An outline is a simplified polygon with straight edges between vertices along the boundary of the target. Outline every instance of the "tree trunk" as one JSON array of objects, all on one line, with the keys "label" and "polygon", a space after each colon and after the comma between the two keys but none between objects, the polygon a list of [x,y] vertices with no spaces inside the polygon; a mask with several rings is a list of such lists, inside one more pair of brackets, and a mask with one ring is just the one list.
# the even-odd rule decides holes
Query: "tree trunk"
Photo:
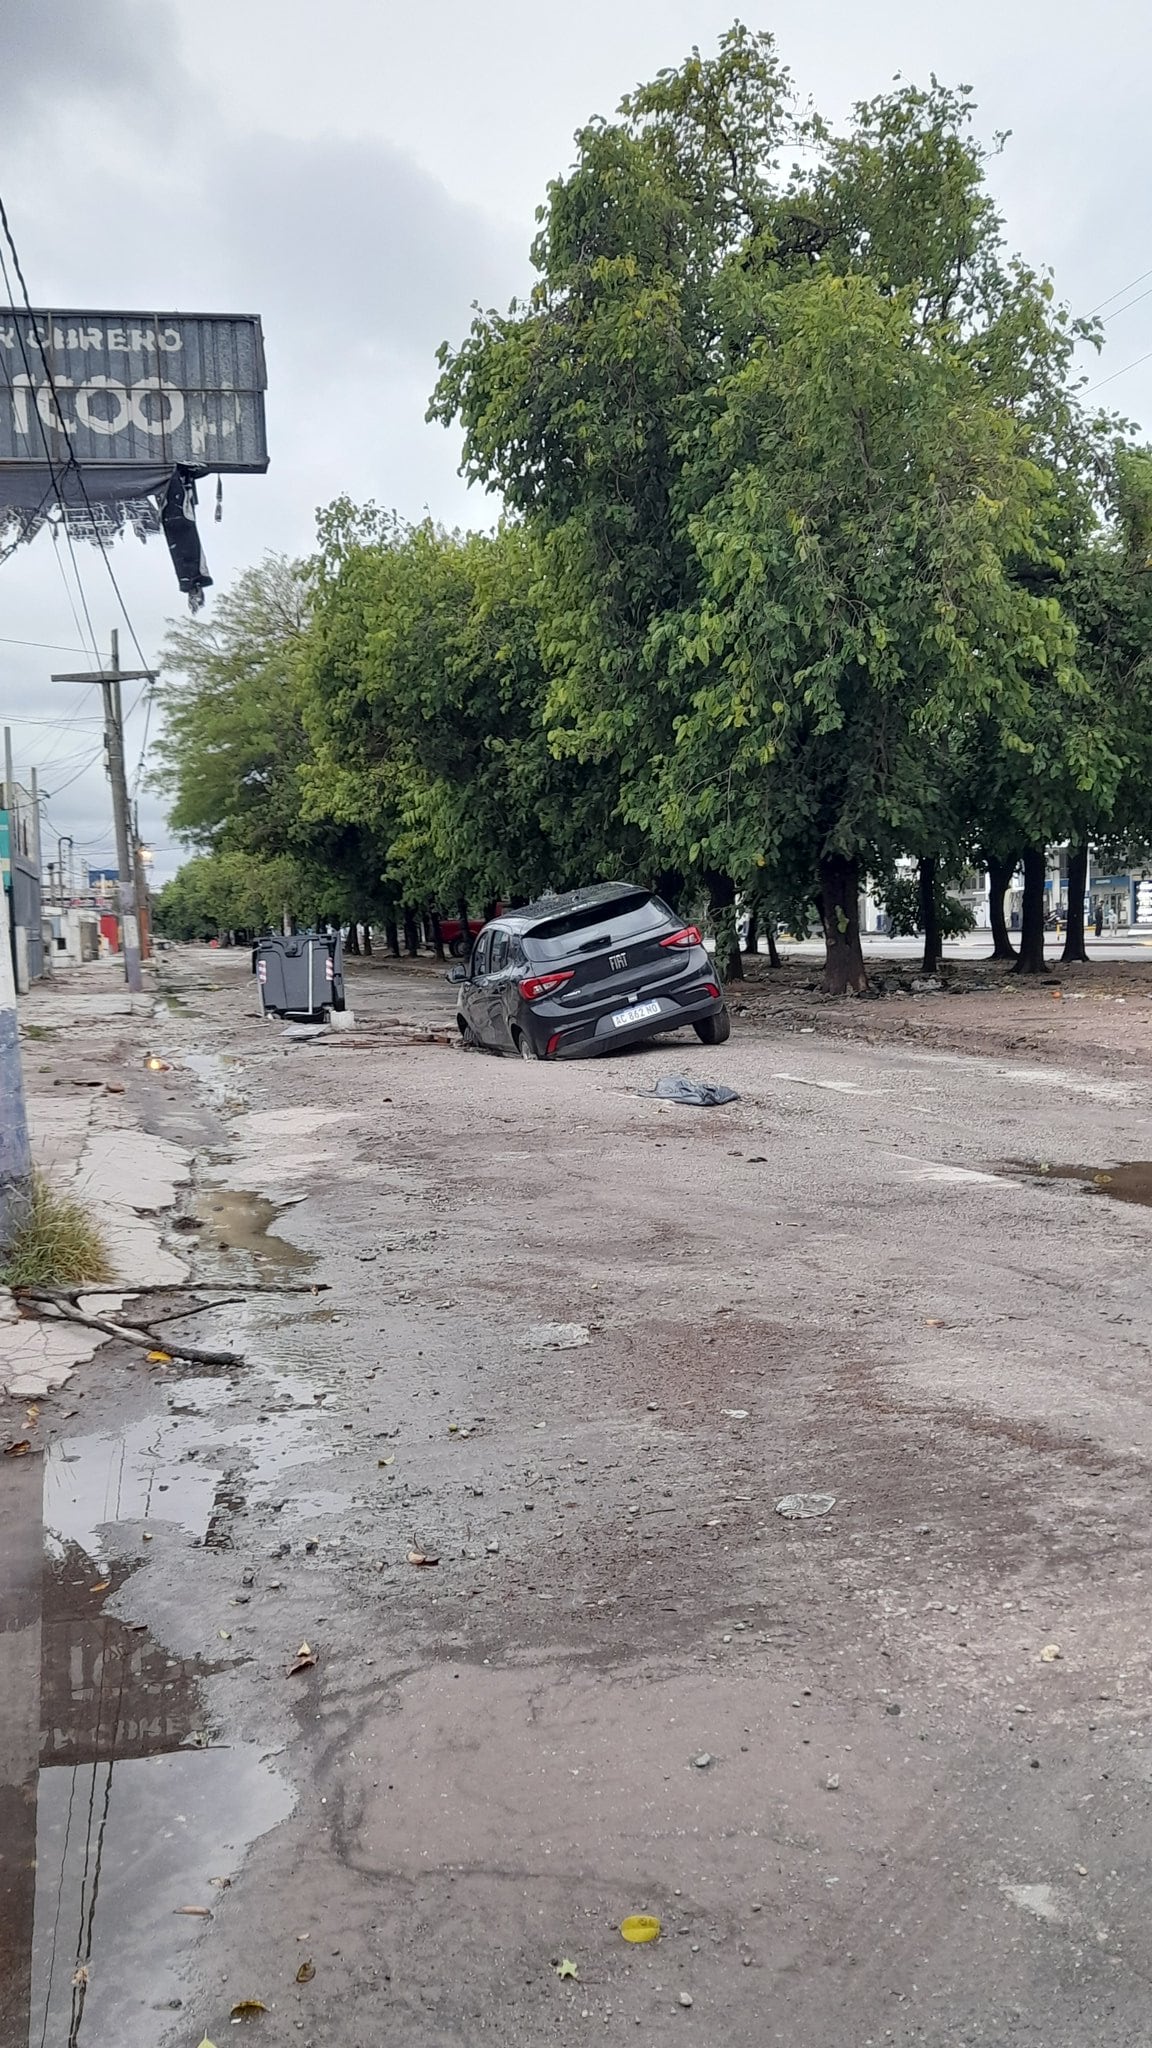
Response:
[{"label": "tree trunk", "polygon": [[1084,909],[1088,867],[1089,849],[1087,842],[1070,845],[1068,859],[1068,908],[1065,941],[1061,958],[1064,963],[1088,961],[1085,943],[1085,920]]},{"label": "tree trunk", "polygon": [[493,899],[485,903],[483,907],[483,919],[485,923],[491,922],[497,914],[497,902]]},{"label": "tree trunk", "polygon": [[745,978],[736,926],[735,903],[736,889],[732,877],[715,871],[707,871],[705,877],[716,941],[715,962],[719,979],[724,983]]},{"label": "tree trunk", "polygon": [[685,886],[685,878],[682,871],[660,871],[656,878],[654,891],[672,909],[678,913]]},{"label": "tree trunk", "polygon": [[753,907],[749,909],[747,932],[744,944],[744,951],[750,954],[756,954],[758,950],[758,918],[756,909]]},{"label": "tree trunk", "polygon": [[859,877],[858,862],[833,854],[822,859],[820,865],[820,896],[826,951],[824,991],[833,995],[861,994],[868,986],[862,951],[859,923]]},{"label": "tree trunk", "polygon": [[395,917],[390,917],[385,920],[385,938],[388,951],[393,958],[400,958],[400,950],[399,933]]},{"label": "tree trunk", "polygon": [[373,952],[371,929],[369,923],[365,921],[363,925],[363,933],[362,950],[365,955],[371,956]]},{"label": "tree trunk", "polygon": [[347,938],[344,945],[345,953],[352,957],[360,954],[360,946],[357,923],[353,919],[349,924]]},{"label": "tree trunk", "polygon": [[942,946],[940,934],[937,899],[937,884],[938,862],[936,856],[925,856],[919,860],[918,883],[920,918],[924,941],[922,971],[925,976],[935,976],[940,963]]},{"label": "tree trunk", "polygon": [[1024,892],[1019,953],[1013,972],[1020,974],[1044,974],[1046,966],[1044,951],[1044,888],[1046,865],[1044,848],[1033,848],[1025,851],[1023,858]]},{"label": "tree trunk", "polygon": [[776,943],[774,927],[774,919],[770,919],[767,924],[766,933],[770,968],[779,968],[782,964]]},{"label": "tree trunk", "polygon": [[1016,858],[988,859],[989,886],[988,893],[990,926],[993,938],[993,951],[991,957],[994,961],[1015,962],[1016,953],[1010,938],[1004,910],[1004,899],[1017,865]]},{"label": "tree trunk", "polygon": [[412,906],[405,906],[402,911],[405,950],[410,957],[417,957],[419,950],[419,936],[416,916]]},{"label": "tree trunk", "polygon": [[431,942],[436,959],[442,962],[445,957],[445,952],[439,915],[435,910],[429,912],[428,921],[430,926]]}]

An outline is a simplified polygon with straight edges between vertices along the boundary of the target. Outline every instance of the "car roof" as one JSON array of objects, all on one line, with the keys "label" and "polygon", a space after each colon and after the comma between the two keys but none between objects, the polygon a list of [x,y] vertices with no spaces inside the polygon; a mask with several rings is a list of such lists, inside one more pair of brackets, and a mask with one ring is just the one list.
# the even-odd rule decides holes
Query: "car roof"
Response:
[{"label": "car roof", "polygon": [[605,908],[648,900],[653,891],[635,884],[606,882],[559,894],[545,896],[532,903],[504,913],[494,923],[522,933],[574,911],[603,904]]}]

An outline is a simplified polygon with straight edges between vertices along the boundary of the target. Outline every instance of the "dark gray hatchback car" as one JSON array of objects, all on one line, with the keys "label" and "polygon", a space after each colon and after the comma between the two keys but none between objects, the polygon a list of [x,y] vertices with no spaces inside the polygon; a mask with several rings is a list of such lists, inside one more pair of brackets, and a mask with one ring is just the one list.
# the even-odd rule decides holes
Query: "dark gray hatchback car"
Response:
[{"label": "dark gray hatchback car", "polygon": [[606,883],[535,903],[502,915],[485,926],[475,941],[468,966],[451,969],[448,979],[457,984],[457,1022],[463,1038],[471,1044],[533,1060],[594,1054],[689,1025],[705,1044],[720,1044],[729,1037],[730,1022],[714,967],[697,927],[685,924],[656,894],[635,885]]}]

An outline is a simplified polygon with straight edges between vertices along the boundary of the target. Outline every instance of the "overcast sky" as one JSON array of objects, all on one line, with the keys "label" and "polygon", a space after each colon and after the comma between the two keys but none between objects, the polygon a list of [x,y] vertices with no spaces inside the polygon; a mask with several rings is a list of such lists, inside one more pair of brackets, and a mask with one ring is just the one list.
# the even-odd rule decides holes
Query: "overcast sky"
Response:
[{"label": "overcast sky", "polygon": [[[534,212],[549,178],[569,164],[574,128],[698,43],[707,49],[733,17],[734,0],[447,0],[324,0],[198,0],[0,0],[0,181],[35,304],[260,313],[266,328],[270,472],[225,481],[224,523],[200,522],[217,587],[269,548],[307,552],[316,507],[342,492],[452,524],[491,523],[494,505],[459,482],[457,438],[423,422],[438,342],[465,333],[473,300],[501,305],[526,285]],[[1011,243],[1055,271],[1058,290],[1081,312],[1118,309],[1093,379],[1114,378],[1102,394],[1143,424],[1152,421],[1152,361],[1127,368],[1152,349],[1152,131],[1146,115],[1152,12],[1123,0],[968,0],[963,8],[918,0],[783,0],[768,14],[745,8],[749,25],[771,27],[799,88],[833,119],[901,74],[973,85],[983,134],[1013,131],[994,176]],[[52,832],[69,832],[96,862],[112,859],[107,787],[99,764],[97,707],[47,674],[86,665],[53,541],[45,534],[0,567],[0,714],[13,728],[18,772],[38,763]],[[150,665],[180,601],[164,542],[125,539],[115,547],[115,568]],[[97,550],[77,551],[101,645],[119,614]],[[179,864],[158,799],[141,792],[141,819],[162,876]],[[128,734],[130,774],[141,751],[142,712]]]}]

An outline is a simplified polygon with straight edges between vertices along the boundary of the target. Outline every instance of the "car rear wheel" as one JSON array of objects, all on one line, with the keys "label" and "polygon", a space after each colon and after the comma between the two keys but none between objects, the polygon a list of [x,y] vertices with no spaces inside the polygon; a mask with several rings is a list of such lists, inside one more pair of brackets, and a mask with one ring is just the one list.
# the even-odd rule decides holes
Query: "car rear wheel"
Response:
[{"label": "car rear wheel", "polygon": [[726,1006],[712,1016],[695,1022],[694,1029],[701,1042],[708,1045],[715,1045],[723,1043],[729,1039],[731,1031],[731,1020]]},{"label": "car rear wheel", "polygon": [[461,937],[455,939],[450,942],[449,950],[452,957],[459,960],[465,958],[469,951],[470,941]]},{"label": "car rear wheel", "polygon": [[458,1014],[457,1019],[457,1026],[463,1046],[470,1049],[480,1049],[480,1042],[473,1028],[463,1016]]},{"label": "car rear wheel", "polygon": [[528,1061],[537,1061],[539,1056],[530,1038],[524,1033],[519,1033],[517,1041],[518,1050],[521,1058]]}]

